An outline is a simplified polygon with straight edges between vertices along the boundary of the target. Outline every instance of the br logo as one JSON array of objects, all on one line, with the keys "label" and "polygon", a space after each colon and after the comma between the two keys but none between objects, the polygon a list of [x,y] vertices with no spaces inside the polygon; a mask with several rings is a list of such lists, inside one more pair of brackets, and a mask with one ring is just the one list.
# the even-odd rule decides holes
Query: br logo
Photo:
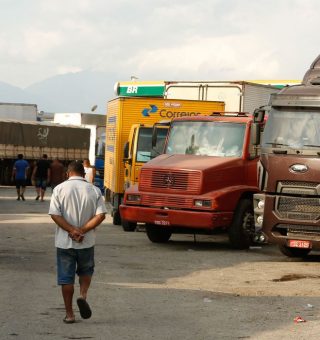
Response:
[{"label": "br logo", "polygon": [[151,113],[154,113],[158,111],[158,107],[156,105],[152,105],[151,103],[150,108],[146,108],[142,110],[142,115],[146,117],[150,116]]}]

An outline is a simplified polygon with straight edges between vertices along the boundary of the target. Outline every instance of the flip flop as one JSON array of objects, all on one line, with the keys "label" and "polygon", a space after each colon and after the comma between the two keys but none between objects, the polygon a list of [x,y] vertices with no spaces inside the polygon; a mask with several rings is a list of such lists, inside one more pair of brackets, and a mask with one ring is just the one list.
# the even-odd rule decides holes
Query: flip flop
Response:
[{"label": "flip flop", "polygon": [[83,319],[89,319],[91,317],[92,313],[91,309],[89,305],[85,299],[81,297],[77,299],[77,303],[80,313],[80,314]]},{"label": "flip flop", "polygon": [[69,324],[75,323],[75,318],[73,318],[71,319],[66,316],[63,320],[64,323]]}]

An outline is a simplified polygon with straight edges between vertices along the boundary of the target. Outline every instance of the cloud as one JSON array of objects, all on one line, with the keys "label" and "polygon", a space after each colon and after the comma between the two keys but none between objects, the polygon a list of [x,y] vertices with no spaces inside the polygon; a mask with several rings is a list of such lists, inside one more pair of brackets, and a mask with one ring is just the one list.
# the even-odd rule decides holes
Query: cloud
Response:
[{"label": "cloud", "polygon": [[210,79],[291,78],[301,78],[305,70],[318,53],[320,23],[318,19],[320,4],[317,0],[257,0],[178,0],[173,2],[168,0],[147,1],[111,0],[107,2],[103,0],[39,0],[14,2],[2,0],[2,6],[0,16],[0,68],[1,80],[15,85],[26,86],[64,71],[85,70],[95,70],[116,73],[119,78],[133,74],[138,74],[140,78],[165,79]]},{"label": "cloud", "polygon": [[55,49],[60,46],[63,40],[62,36],[59,32],[53,31],[45,31],[34,29],[28,29],[24,34],[24,38],[23,51],[27,61],[34,63],[45,58]]},{"label": "cloud", "polygon": [[[187,42],[168,48],[161,48],[150,50],[143,50],[128,62],[125,68],[134,69],[137,74],[144,77],[153,77],[162,74],[171,80],[180,78],[180,80],[187,79],[216,79],[214,75],[218,75],[220,79],[227,78],[229,79],[268,78],[276,76],[279,70],[279,65],[273,57],[273,51],[272,46],[265,50],[266,45],[253,35],[249,34],[245,35],[234,35],[223,37],[202,38],[198,36],[192,38]],[[265,51],[256,56],[252,53],[252,46],[258,49]]]}]

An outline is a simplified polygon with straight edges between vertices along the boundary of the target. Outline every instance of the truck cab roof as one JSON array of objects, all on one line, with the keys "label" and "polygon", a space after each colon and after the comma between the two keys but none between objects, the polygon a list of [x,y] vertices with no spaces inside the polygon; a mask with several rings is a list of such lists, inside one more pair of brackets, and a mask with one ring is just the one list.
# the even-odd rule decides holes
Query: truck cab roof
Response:
[{"label": "truck cab roof", "polygon": [[212,115],[208,116],[188,116],[176,118],[174,118],[172,122],[179,121],[213,121],[226,122],[245,123],[250,122],[252,119],[252,115],[248,113],[236,112],[224,112],[222,113],[213,113]]}]

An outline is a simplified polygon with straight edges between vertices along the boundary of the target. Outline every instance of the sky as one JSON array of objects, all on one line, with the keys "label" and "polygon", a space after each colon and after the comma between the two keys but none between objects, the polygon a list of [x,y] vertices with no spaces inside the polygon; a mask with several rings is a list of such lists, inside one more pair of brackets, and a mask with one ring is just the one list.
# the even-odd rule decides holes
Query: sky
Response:
[{"label": "sky", "polygon": [[301,79],[313,60],[320,54],[320,1],[316,0],[138,0],[0,0],[0,81],[23,88],[51,77],[72,72],[95,71],[114,75],[119,80],[128,80],[134,75],[140,80],[212,80]]}]

